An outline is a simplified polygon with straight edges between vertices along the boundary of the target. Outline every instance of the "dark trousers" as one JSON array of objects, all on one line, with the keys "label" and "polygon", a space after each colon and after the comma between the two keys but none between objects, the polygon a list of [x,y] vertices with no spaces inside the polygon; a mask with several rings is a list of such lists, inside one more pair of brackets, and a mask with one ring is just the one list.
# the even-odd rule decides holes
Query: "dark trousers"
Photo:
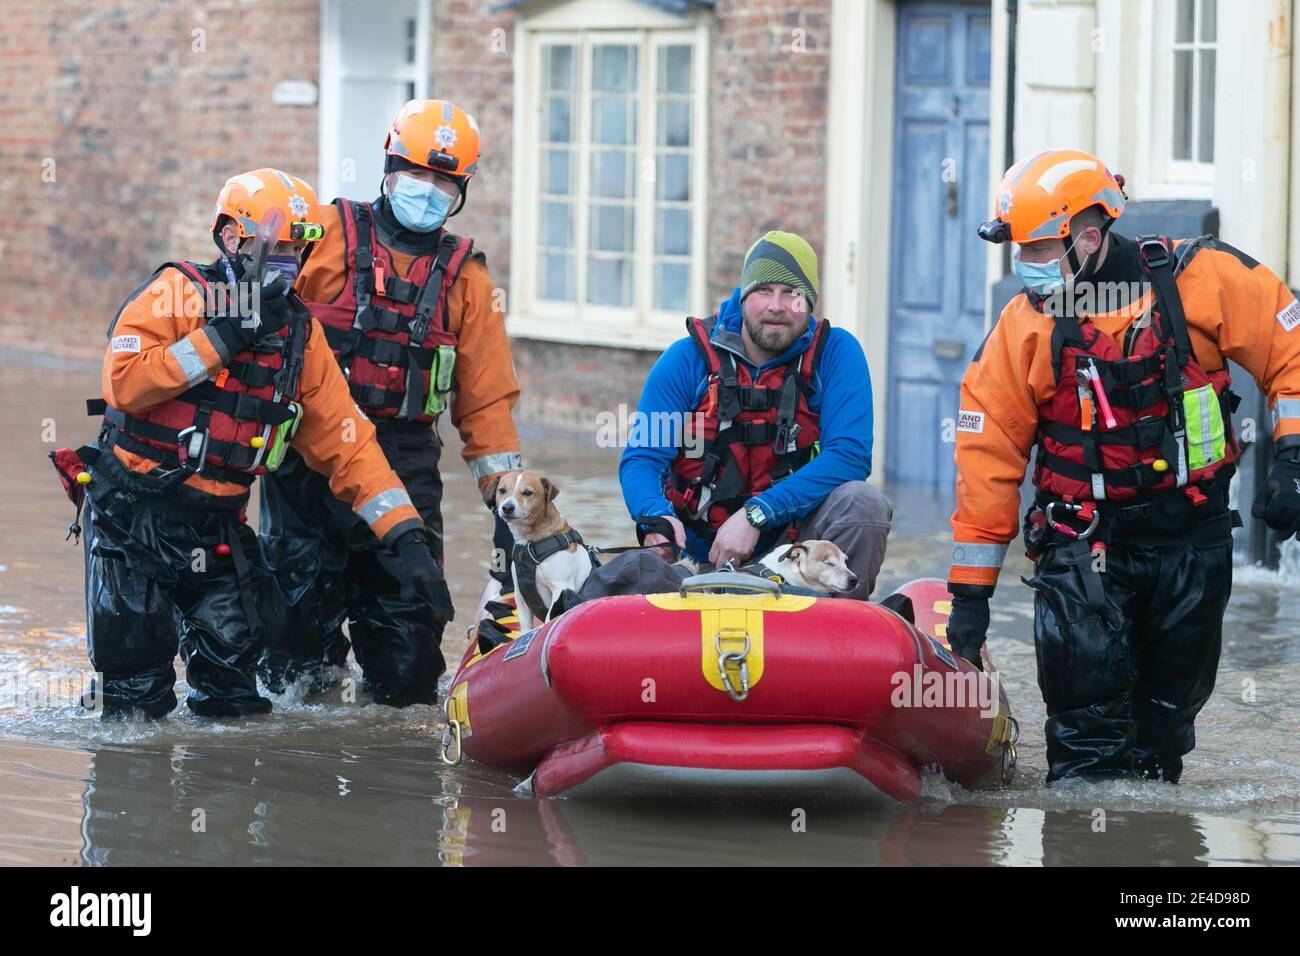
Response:
[{"label": "dark trousers", "polygon": [[[368,688],[378,702],[399,706],[415,703],[435,703],[437,680],[446,667],[440,648],[444,627],[434,619],[427,603],[401,600],[400,583],[378,559],[379,544],[367,525],[333,496],[324,477],[310,470],[299,456],[290,451],[280,468],[260,479],[260,549],[267,576],[261,605],[266,624],[266,652],[260,669],[264,680],[277,693],[291,682],[305,678],[312,687],[325,683],[325,668],[345,662],[350,644],[342,626],[346,619],[352,647]],[[438,468],[441,445],[431,426],[378,421],[378,440],[424,521],[434,561],[443,564],[442,483]]]},{"label": "dark trousers", "polygon": [[[137,713],[157,719],[176,708],[174,659],[179,652],[186,665],[189,709],[203,716],[237,716],[270,711],[271,702],[257,693],[256,666],[261,650],[258,629],[247,613],[255,598],[256,537],[234,512],[177,511],[163,503],[135,497],[108,482],[97,468],[95,493],[88,499],[83,516],[89,657],[97,674],[82,701],[108,717]],[[248,558],[248,563],[217,551],[222,544]]]},{"label": "dark trousers", "polygon": [[1105,556],[1105,570],[1099,575],[1106,605],[1100,611],[1090,609],[1081,569],[1065,544],[1049,545],[1039,557],[1031,584],[1035,594],[1035,637],[1039,683],[1047,708],[1046,734],[1049,783],[1065,777],[1139,775],[1176,781],[1182,769],[1182,757],[1195,747],[1194,719],[1213,691],[1220,652],[1222,623],[1232,584],[1232,545],[1227,542],[1210,546],[1112,543]]}]

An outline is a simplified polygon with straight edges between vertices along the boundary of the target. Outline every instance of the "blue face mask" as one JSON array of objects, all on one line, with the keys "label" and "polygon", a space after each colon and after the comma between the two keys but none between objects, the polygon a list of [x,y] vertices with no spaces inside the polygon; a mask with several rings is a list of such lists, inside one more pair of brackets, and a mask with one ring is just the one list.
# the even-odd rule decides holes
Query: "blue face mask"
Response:
[{"label": "blue face mask", "polygon": [[291,285],[300,271],[300,265],[299,257],[294,254],[283,254],[267,256],[267,266],[268,270],[274,269],[280,272]]},{"label": "blue face mask", "polygon": [[1021,261],[1018,247],[1012,254],[1012,265],[1014,273],[1026,288],[1044,297],[1065,287],[1066,283],[1061,269],[1060,258],[1044,263],[1032,263]]},{"label": "blue face mask", "polygon": [[398,175],[394,189],[389,194],[388,199],[395,217],[405,228],[417,232],[431,232],[442,226],[450,209],[453,198],[433,185],[410,176]]}]

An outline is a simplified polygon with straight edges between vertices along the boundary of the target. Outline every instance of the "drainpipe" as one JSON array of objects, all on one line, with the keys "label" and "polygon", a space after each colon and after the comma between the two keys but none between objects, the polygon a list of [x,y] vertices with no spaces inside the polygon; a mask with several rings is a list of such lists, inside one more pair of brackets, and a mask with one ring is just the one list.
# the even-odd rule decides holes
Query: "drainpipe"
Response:
[{"label": "drainpipe", "polygon": [[[1016,47],[1018,0],[1006,0],[1006,9],[1008,17],[1008,42],[1006,68],[1006,114],[1004,152],[1005,166],[1009,167],[1014,160],[1014,118],[1016,63]],[[1003,265],[1003,275],[1008,274],[1011,270],[1011,243],[1006,243],[1002,251]]]}]

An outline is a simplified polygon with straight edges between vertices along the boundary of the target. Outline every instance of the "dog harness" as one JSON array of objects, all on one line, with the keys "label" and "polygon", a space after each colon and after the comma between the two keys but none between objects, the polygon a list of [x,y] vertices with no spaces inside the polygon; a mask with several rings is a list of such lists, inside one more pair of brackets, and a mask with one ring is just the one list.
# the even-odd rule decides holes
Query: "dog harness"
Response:
[{"label": "dog harness", "polygon": [[538,591],[536,576],[538,566],[548,558],[574,544],[581,546],[586,552],[593,568],[599,567],[600,563],[593,548],[585,545],[581,536],[575,528],[536,541],[517,542],[512,551],[512,559],[517,587],[516,600],[523,599],[539,622],[544,620],[550,609],[544,603]]}]

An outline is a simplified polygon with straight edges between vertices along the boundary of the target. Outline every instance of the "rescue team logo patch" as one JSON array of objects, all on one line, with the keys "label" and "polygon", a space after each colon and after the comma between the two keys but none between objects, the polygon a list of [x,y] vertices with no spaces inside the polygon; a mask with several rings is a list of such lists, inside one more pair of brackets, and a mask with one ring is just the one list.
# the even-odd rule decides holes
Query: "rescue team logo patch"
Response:
[{"label": "rescue team logo patch", "polygon": [[1276,315],[1277,321],[1281,324],[1285,331],[1290,332],[1300,323],[1300,302],[1294,300]]},{"label": "rescue team logo patch", "polygon": [[443,124],[438,127],[435,132],[435,137],[440,146],[445,150],[448,149],[456,143],[458,138],[455,129],[449,125]]},{"label": "rescue team logo patch", "polygon": [[134,353],[139,353],[141,348],[139,336],[133,335],[121,335],[112,339],[111,346],[111,351],[115,353],[121,352]]},{"label": "rescue team logo patch", "polygon": [[984,425],[984,413],[974,411],[960,410],[956,428],[957,431],[962,431],[976,433],[982,433]]}]

